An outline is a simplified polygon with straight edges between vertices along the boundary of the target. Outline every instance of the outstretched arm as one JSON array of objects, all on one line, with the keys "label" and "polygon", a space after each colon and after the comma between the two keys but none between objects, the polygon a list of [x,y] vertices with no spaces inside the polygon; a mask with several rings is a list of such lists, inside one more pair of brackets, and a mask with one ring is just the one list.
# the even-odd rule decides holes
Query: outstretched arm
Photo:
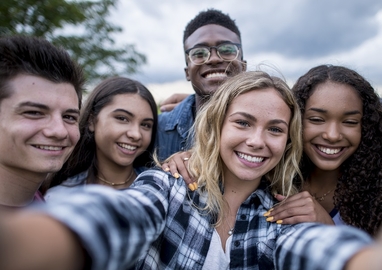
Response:
[{"label": "outstretched arm", "polygon": [[277,246],[274,254],[276,269],[281,269],[296,270],[300,269],[321,270],[343,270],[364,269],[374,270],[371,263],[369,266],[358,268],[356,267],[370,258],[372,263],[381,261],[380,257],[371,259],[371,255],[381,251],[382,244],[374,245],[373,241],[367,233],[353,227],[344,225],[332,226],[316,223],[303,223],[291,227],[282,225],[281,231],[283,231],[277,241]]},{"label": "outstretched arm", "polygon": [[[64,269],[71,269],[81,268],[86,258],[90,258],[92,269],[126,269],[133,265],[140,256],[163,230],[168,206],[168,196],[173,178],[161,171],[150,170],[141,174],[137,180],[137,187],[124,190],[116,190],[97,185],[87,186],[81,190],[71,190],[66,197],[29,210],[21,210],[16,214],[9,214],[9,218],[6,223],[0,225],[0,234],[5,235],[17,235],[17,231],[23,230],[23,234],[13,239],[0,239],[0,243],[9,242],[14,242],[11,249],[7,249],[6,245],[0,246],[0,255],[8,256],[7,265],[13,265],[24,258],[29,267],[19,269],[63,269],[57,262],[65,262],[68,267]],[[23,254],[19,254],[19,250],[23,251]],[[58,239],[63,243],[57,243]],[[32,256],[28,254],[37,254]]]}]

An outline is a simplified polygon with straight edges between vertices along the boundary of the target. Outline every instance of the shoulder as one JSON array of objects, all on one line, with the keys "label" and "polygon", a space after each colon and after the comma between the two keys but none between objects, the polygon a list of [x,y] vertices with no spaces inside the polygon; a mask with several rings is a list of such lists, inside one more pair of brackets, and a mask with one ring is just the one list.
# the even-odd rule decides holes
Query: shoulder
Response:
[{"label": "shoulder", "polygon": [[80,186],[84,186],[86,184],[86,180],[88,175],[88,170],[73,176],[69,178],[64,181],[59,185],[51,188],[47,190],[46,194],[44,196],[45,200],[50,200],[55,197],[59,197],[63,195],[67,192],[71,191],[72,188]]},{"label": "shoulder", "polygon": [[132,187],[137,187],[142,188],[142,187],[151,189],[153,188],[157,190],[169,190],[174,189],[178,190],[182,189],[182,190],[186,191],[186,185],[182,177],[180,177],[177,179],[168,172],[163,171],[162,169],[153,168],[145,171],[139,174],[137,178],[131,186]]},{"label": "shoulder", "polygon": [[169,120],[176,121],[179,117],[180,115],[184,115],[187,114],[192,113],[192,109],[191,109],[195,104],[195,94],[192,94],[185,99],[171,111],[169,112],[164,112],[158,115],[159,122],[165,123],[165,121],[171,121]]}]

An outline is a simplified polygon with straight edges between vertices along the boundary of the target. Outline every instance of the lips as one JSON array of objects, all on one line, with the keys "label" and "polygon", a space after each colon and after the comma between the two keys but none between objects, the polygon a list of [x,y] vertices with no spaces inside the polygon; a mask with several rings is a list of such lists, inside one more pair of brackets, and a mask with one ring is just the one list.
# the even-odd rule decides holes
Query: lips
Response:
[{"label": "lips", "polygon": [[217,78],[220,79],[224,79],[228,77],[226,70],[222,69],[217,69],[219,70],[214,69],[216,70],[209,70],[203,73],[202,76],[204,78],[209,79],[213,79]]},{"label": "lips", "polygon": [[317,145],[318,146],[316,146],[319,151],[324,153],[328,155],[334,155],[339,153],[343,148],[341,147],[333,148],[325,147]]},{"label": "lips", "polygon": [[227,78],[227,74],[225,73],[215,72],[217,73],[210,73],[205,76],[205,78],[209,79],[212,78]]},{"label": "lips", "polygon": [[60,151],[64,149],[65,148],[61,146],[57,146],[41,145],[32,145],[36,148],[49,151]]},{"label": "lips", "polygon": [[121,143],[117,143],[120,147],[126,149],[126,150],[135,151],[137,148],[137,146],[129,145],[131,144]]},{"label": "lips", "polygon": [[255,163],[259,163],[264,161],[265,158],[264,157],[260,157],[248,155],[243,153],[237,152],[235,153],[237,154],[239,158],[241,158],[249,162]]}]

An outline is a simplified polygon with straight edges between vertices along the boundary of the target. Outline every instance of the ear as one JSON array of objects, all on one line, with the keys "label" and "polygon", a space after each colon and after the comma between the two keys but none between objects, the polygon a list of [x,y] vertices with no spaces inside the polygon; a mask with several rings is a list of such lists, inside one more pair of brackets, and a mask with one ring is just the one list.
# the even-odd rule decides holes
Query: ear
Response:
[{"label": "ear", "polygon": [[246,71],[247,69],[247,61],[246,60],[242,60],[241,63],[243,71]]},{"label": "ear", "polygon": [[94,132],[95,128],[94,117],[90,116],[88,122],[88,129],[92,132]]},{"label": "ear", "polygon": [[189,67],[185,67],[184,69],[187,81],[190,81],[191,80],[189,75],[188,68]]}]

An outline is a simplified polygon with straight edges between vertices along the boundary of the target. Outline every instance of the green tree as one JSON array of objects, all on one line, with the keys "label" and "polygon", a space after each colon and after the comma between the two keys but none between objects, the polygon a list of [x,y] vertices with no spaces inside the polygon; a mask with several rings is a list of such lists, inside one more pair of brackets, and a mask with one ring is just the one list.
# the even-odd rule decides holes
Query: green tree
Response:
[{"label": "green tree", "polygon": [[117,46],[114,39],[115,35],[122,32],[121,27],[114,25],[107,21],[110,14],[110,9],[116,7],[117,0],[80,1],[62,0],[2,0],[0,3],[0,35],[19,34],[29,35],[43,37],[50,41],[54,44],[65,48],[77,62],[83,66],[87,78],[91,83],[109,76],[131,74],[137,72],[139,67],[147,62],[145,56],[137,51],[133,45],[121,45]]}]

